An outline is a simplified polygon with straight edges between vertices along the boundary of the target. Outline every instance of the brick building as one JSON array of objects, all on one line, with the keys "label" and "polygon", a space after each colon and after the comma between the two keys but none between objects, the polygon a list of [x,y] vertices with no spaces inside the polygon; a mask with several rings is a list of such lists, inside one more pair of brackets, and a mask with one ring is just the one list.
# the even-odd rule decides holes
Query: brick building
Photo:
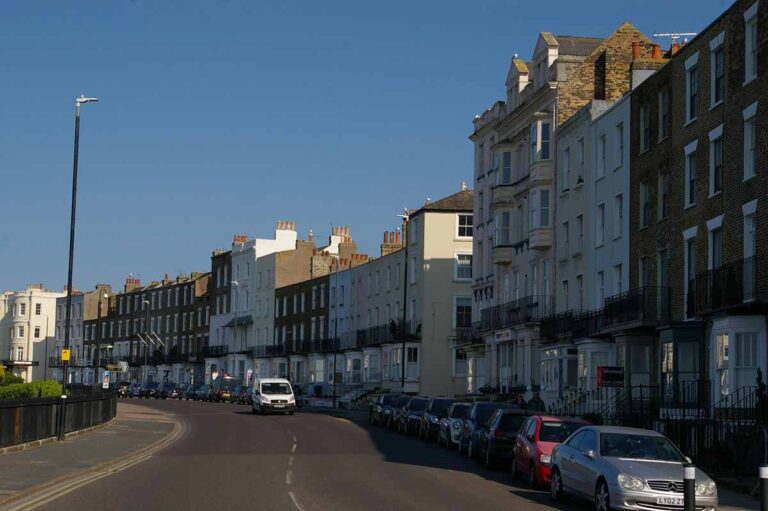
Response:
[{"label": "brick building", "polygon": [[[670,61],[632,93],[632,162],[630,223],[631,245],[630,278],[640,315],[654,318],[656,324],[642,333],[643,359],[649,363],[647,381],[661,384],[664,395],[680,395],[687,387],[705,385],[718,400],[743,387],[754,386],[758,369],[766,370],[766,316],[768,301],[768,212],[763,191],[768,189],[768,144],[765,109],[768,104],[768,52],[760,51],[768,46],[768,5],[764,2],[739,0],[690,42],[674,50]],[[636,362],[635,352],[625,357]],[[629,307],[628,301],[616,305]]]}]

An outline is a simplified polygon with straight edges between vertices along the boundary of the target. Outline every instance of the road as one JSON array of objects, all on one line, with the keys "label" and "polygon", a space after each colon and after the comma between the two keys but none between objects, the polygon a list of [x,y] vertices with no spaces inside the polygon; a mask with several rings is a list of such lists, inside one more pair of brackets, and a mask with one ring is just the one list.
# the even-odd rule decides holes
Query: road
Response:
[{"label": "road", "polygon": [[[174,414],[186,424],[186,433],[179,441],[141,463],[64,495],[41,508],[48,510],[182,510],[243,509],[308,511],[325,510],[421,510],[430,508],[473,511],[506,509],[535,510],[552,509],[546,493],[513,484],[508,472],[487,470],[480,465],[443,448],[377,428],[328,415],[298,412],[293,416],[253,416],[247,406],[194,402],[143,400],[137,403]],[[571,502],[564,509],[583,511],[592,507]]]}]

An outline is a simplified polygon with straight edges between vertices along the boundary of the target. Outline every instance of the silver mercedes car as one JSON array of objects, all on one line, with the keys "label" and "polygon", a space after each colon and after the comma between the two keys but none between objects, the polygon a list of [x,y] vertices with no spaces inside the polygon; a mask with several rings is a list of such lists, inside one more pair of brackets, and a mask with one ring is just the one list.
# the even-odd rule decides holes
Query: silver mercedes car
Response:
[{"label": "silver mercedes car", "polygon": [[[552,455],[550,494],[553,500],[560,501],[566,495],[586,498],[594,501],[596,511],[625,510],[657,511],[662,510],[680,510],[683,505],[683,487],[684,465],[688,460],[668,438],[655,431],[634,428],[599,426],[587,426],[577,431],[562,443],[554,448]],[[696,468],[696,511],[715,511],[718,506],[717,485],[702,471]]]}]

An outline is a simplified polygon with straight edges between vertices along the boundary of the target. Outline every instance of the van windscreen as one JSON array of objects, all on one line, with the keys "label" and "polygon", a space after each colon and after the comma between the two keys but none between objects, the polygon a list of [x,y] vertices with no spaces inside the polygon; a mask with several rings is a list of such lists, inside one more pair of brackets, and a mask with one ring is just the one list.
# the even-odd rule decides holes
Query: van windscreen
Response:
[{"label": "van windscreen", "polygon": [[286,383],[261,383],[261,390],[262,394],[291,394],[290,386]]}]

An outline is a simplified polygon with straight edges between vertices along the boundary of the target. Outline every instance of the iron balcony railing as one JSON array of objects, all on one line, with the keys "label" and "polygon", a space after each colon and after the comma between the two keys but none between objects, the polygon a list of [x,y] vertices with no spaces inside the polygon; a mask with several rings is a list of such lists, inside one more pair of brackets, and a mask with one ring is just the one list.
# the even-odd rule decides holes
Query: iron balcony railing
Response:
[{"label": "iron balcony railing", "polygon": [[204,347],[202,352],[204,357],[213,357],[220,356],[228,354],[228,346],[224,345],[219,345],[215,346],[208,346]]},{"label": "iron balcony railing", "polygon": [[[752,303],[768,303],[768,257],[761,257],[753,256],[732,262],[696,275],[695,282],[695,288],[689,284],[689,295],[688,311],[693,310],[696,315],[703,315]],[[690,293],[690,289],[695,289],[694,293]]]},{"label": "iron balcony railing", "polygon": [[481,344],[484,342],[480,332],[480,322],[474,322],[470,327],[458,327],[454,328],[452,333],[449,337],[454,347],[458,348]]},{"label": "iron balcony railing", "polygon": [[486,308],[481,311],[481,321],[480,327],[483,331],[507,328],[526,323],[535,322],[550,315],[554,309],[553,304],[553,297],[546,295],[531,295],[511,302]]},{"label": "iron balcony railing", "polygon": [[603,328],[609,328],[636,321],[649,322],[669,321],[670,317],[670,288],[658,286],[645,286],[612,296],[605,299],[603,311]]}]

